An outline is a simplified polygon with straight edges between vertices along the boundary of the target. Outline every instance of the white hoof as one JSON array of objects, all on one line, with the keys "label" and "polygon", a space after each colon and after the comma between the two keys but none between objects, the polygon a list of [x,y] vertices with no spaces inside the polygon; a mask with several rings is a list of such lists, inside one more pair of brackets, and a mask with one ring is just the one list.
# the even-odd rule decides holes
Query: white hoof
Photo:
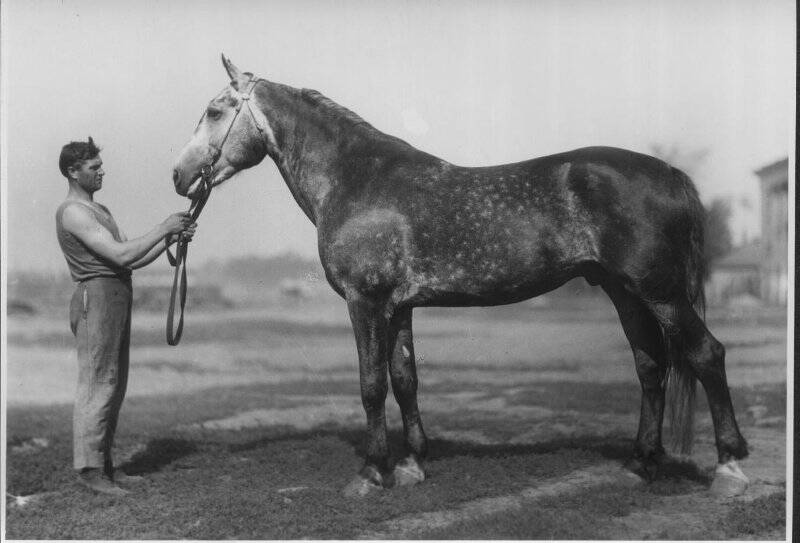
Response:
[{"label": "white hoof", "polygon": [[393,471],[394,483],[395,486],[412,486],[420,483],[424,481],[426,476],[424,471],[414,458],[407,458],[400,463],[396,464]]},{"label": "white hoof", "polygon": [[749,485],[749,480],[741,470],[734,459],[724,464],[718,464],[716,469],[715,476],[710,489],[712,495],[723,498],[728,498],[738,496],[743,494]]}]

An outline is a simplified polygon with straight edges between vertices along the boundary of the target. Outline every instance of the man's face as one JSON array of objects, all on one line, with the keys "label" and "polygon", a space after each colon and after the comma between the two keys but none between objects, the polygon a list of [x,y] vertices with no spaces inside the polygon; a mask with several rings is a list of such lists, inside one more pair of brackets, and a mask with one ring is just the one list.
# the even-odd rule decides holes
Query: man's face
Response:
[{"label": "man's face", "polygon": [[102,187],[102,181],[104,174],[102,167],[102,161],[99,155],[97,157],[83,161],[76,167],[70,169],[72,174],[78,185],[86,191],[92,193],[98,190]]}]

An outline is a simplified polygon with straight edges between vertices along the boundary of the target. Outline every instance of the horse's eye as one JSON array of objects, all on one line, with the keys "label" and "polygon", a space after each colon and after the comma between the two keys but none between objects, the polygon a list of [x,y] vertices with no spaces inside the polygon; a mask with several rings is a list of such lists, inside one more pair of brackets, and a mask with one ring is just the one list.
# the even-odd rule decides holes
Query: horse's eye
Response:
[{"label": "horse's eye", "polygon": [[207,115],[210,119],[215,120],[220,118],[222,114],[222,111],[218,109],[214,108],[208,108],[207,113]]}]

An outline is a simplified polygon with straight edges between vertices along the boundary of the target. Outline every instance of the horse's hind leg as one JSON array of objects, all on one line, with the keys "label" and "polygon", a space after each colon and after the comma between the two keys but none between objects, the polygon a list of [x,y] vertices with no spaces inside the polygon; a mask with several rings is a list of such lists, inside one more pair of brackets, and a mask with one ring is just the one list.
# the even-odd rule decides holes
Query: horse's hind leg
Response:
[{"label": "horse's hind leg", "polygon": [[397,463],[394,469],[394,485],[411,485],[423,482],[426,476],[421,464],[427,452],[427,439],[424,432],[417,404],[417,387],[418,383],[415,364],[412,330],[412,307],[399,309],[389,323],[389,327],[390,373],[393,392],[401,411],[404,429],[405,449],[405,457]]},{"label": "horse's hind leg", "polygon": [[713,492],[724,495],[733,495],[742,493],[749,482],[739,469],[736,460],[746,457],[748,453],[747,444],[740,432],[735,417],[727,381],[724,362],[725,350],[721,343],[710,333],[704,322],[687,301],[683,299],[671,304],[661,303],[650,304],[652,309],[671,341],[675,342],[678,355],[685,357],[692,372],[701,383],[706,393],[714,427],[719,464],[712,488]]},{"label": "horse's hind leg", "polygon": [[643,303],[617,283],[606,282],[602,286],[613,302],[634,355],[636,369],[642,388],[641,406],[639,426],[631,468],[651,480],[655,477],[659,461],[664,453],[662,442],[662,428],[665,399],[665,393],[663,385],[666,368],[666,361],[663,337],[658,323]]}]

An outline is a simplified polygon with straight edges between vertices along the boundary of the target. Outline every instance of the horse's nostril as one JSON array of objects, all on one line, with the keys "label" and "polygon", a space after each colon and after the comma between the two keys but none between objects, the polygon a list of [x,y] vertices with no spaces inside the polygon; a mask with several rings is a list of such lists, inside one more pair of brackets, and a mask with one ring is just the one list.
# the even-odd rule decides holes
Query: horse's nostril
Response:
[{"label": "horse's nostril", "polygon": [[180,175],[178,170],[174,168],[172,177],[174,184],[177,184],[179,180]]}]

